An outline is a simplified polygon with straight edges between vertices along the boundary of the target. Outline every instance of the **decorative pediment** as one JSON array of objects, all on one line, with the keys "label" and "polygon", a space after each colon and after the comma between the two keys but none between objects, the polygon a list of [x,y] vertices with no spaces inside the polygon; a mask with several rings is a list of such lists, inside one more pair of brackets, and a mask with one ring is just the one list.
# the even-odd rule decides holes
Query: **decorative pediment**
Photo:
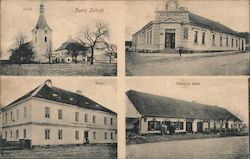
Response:
[{"label": "decorative pediment", "polygon": [[171,17],[170,19],[170,17],[165,19],[164,19],[159,22],[163,22],[174,23],[180,23],[181,21],[177,19]]}]

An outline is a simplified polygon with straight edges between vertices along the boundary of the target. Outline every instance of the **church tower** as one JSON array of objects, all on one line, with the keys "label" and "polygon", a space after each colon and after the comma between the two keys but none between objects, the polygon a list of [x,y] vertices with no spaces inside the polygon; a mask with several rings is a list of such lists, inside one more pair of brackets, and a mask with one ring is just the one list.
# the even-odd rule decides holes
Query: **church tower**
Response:
[{"label": "church tower", "polygon": [[32,42],[34,49],[35,53],[36,51],[35,61],[42,62],[49,62],[49,58],[48,57],[49,51],[52,45],[52,30],[48,25],[45,18],[45,13],[44,2],[45,1],[41,0],[40,9],[40,14],[37,23],[33,29],[32,32]]}]

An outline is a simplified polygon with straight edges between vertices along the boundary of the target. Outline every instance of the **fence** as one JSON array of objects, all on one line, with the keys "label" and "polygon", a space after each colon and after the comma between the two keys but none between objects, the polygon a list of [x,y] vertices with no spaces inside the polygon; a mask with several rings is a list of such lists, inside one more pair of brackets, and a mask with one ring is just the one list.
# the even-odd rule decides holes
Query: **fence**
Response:
[{"label": "fence", "polygon": [[19,141],[7,141],[4,139],[2,139],[1,142],[1,146],[2,150],[15,150],[30,149],[31,147],[31,140],[25,139],[19,139]]}]

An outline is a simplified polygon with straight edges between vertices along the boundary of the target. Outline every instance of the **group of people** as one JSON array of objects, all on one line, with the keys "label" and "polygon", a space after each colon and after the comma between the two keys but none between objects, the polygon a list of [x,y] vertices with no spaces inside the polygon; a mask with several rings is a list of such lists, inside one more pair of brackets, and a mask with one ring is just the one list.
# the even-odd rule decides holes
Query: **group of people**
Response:
[{"label": "group of people", "polygon": [[168,124],[164,124],[164,122],[161,126],[161,134],[163,135],[168,134],[173,135],[171,134],[175,134],[175,125],[172,123]]}]

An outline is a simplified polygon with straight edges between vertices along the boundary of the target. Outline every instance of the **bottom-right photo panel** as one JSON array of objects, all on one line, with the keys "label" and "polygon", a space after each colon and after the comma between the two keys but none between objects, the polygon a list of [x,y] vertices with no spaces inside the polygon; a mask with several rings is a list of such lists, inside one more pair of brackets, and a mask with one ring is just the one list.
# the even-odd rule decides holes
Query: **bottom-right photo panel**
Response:
[{"label": "bottom-right photo panel", "polygon": [[126,154],[127,159],[220,159],[247,159],[249,154],[249,141],[248,132],[249,128],[248,109],[249,105],[248,88],[248,78],[211,78],[207,77],[199,78],[148,78],[130,78],[126,79]]}]

